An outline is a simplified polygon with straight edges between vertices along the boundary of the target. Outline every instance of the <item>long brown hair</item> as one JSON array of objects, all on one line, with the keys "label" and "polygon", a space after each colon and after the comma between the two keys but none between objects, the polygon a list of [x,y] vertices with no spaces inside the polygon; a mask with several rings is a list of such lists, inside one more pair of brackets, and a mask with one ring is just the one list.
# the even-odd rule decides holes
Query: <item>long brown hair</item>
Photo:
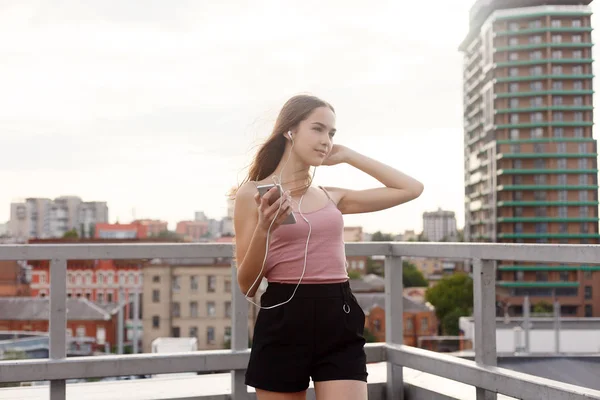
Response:
[{"label": "long brown hair", "polygon": [[297,127],[299,123],[306,119],[314,110],[320,107],[327,107],[335,113],[334,108],[328,103],[315,96],[305,95],[298,95],[289,99],[281,109],[271,134],[261,146],[258,151],[251,165],[247,176],[242,184],[251,181],[260,181],[266,178],[274,172],[279,164],[284,153],[287,140],[283,134]]}]

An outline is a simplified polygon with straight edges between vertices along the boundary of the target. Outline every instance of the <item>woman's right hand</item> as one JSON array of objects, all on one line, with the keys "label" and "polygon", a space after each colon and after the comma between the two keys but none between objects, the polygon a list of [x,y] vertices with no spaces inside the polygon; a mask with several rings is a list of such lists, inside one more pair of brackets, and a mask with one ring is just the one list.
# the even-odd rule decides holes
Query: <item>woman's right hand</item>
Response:
[{"label": "woman's right hand", "polygon": [[258,192],[254,197],[255,201],[258,207],[258,221],[257,228],[265,233],[269,232],[269,227],[271,232],[278,228],[282,223],[293,211],[290,197],[286,194],[278,198],[273,204],[269,204],[271,199],[275,198],[278,194],[278,187],[273,187],[261,197]]}]

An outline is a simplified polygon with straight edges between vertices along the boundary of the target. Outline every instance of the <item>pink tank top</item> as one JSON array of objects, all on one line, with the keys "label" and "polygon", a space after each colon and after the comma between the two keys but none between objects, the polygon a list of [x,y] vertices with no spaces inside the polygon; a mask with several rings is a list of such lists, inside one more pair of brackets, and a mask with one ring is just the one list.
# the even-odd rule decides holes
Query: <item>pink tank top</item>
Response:
[{"label": "pink tank top", "polygon": [[[312,229],[308,246],[306,269],[301,283],[313,284],[320,283],[334,283],[345,282],[348,278],[346,267],[345,245],[343,238],[344,223],[342,214],[330,198],[324,207],[313,212],[303,213],[304,217],[310,222]],[[271,235],[268,257],[265,266],[266,270],[265,277],[270,282],[290,283],[297,284],[302,274],[309,226],[298,212],[293,212],[298,223],[289,225],[280,225]]]}]

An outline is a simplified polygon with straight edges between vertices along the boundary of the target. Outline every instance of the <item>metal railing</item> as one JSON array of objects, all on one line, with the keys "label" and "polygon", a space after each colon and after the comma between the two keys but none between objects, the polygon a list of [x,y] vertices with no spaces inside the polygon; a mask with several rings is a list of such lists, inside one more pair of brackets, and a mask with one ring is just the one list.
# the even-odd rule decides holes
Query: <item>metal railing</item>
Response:
[{"label": "metal railing", "polygon": [[[374,242],[346,244],[347,256],[385,256],[385,296],[386,344],[369,344],[366,348],[368,362],[388,362],[384,399],[404,399],[403,366],[476,387],[476,399],[495,399],[498,393],[521,399],[538,399],[567,400],[600,399],[600,391],[563,383],[496,367],[496,313],[495,308],[496,260],[593,264],[600,262],[600,245],[488,244]],[[247,302],[237,286],[235,265],[231,265],[233,306],[231,350],[200,351],[180,354],[143,354],[66,358],[66,294],[67,260],[114,259],[192,258],[203,257],[232,257],[231,244],[70,244],[0,245],[0,260],[50,260],[50,358],[0,362],[0,383],[31,381],[50,381],[50,400],[62,400],[66,398],[66,380],[134,375],[192,372],[231,371],[231,398],[243,399],[251,397],[244,383],[244,373],[249,359],[248,338],[248,309]],[[403,323],[402,258],[407,256],[470,260],[473,267],[474,292],[475,346],[476,355],[473,361],[403,345]]]}]

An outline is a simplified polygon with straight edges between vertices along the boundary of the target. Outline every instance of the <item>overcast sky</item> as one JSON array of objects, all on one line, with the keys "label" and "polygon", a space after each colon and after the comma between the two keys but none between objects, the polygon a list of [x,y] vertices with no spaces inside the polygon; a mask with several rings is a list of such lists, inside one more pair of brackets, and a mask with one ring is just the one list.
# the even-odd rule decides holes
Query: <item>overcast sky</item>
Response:
[{"label": "overcast sky", "polygon": [[[259,1],[213,0],[192,1],[120,0],[116,1],[0,0],[0,183],[0,223],[9,219],[9,202],[28,197],[80,196],[86,201],[108,201],[110,220],[130,221],[133,217],[167,219],[172,229],[177,220],[192,219],[197,210],[217,219],[226,213],[226,191],[241,179],[257,145],[270,131],[279,108],[292,95],[309,92],[331,102],[338,112],[336,141],[388,163],[424,182],[426,190],[418,200],[380,213],[346,217],[346,225],[363,225],[367,231],[401,232],[422,227],[422,213],[440,208],[456,211],[459,227],[464,223],[463,197],[462,58],[457,48],[466,33],[470,1],[431,0],[424,2],[374,1]],[[348,166],[318,167],[315,180],[320,184],[364,188],[374,185],[373,179]]]}]

